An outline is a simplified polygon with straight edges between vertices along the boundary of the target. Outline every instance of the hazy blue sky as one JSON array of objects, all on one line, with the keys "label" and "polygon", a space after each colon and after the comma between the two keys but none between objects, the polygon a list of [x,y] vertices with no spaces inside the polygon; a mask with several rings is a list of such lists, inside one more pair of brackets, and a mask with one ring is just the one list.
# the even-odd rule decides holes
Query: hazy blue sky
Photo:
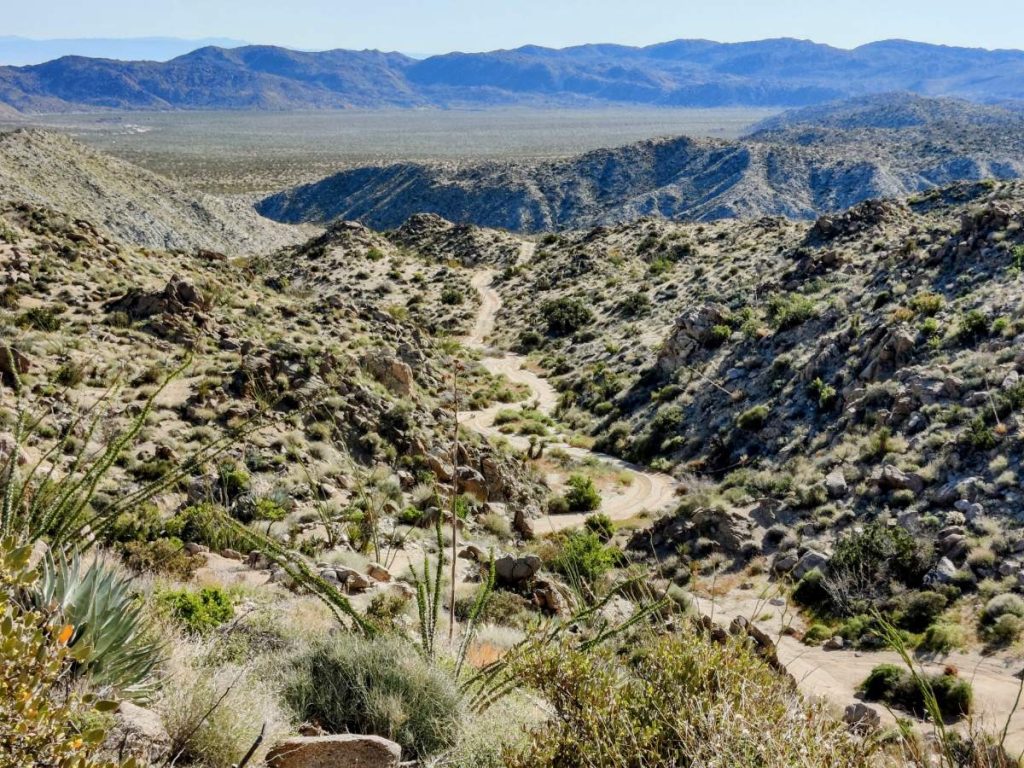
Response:
[{"label": "hazy blue sky", "polygon": [[430,53],[454,50],[486,50],[532,43],[559,47],[588,41],[644,44],[679,38],[703,38],[732,41],[781,36],[802,37],[848,48],[872,40],[898,37],[938,43],[987,47],[1024,47],[1024,0],[1009,0],[701,0],[451,0],[164,0],[155,3],[144,0],[0,0],[3,34],[36,37],[119,37],[161,35],[185,37],[224,36],[304,48],[374,48]]}]

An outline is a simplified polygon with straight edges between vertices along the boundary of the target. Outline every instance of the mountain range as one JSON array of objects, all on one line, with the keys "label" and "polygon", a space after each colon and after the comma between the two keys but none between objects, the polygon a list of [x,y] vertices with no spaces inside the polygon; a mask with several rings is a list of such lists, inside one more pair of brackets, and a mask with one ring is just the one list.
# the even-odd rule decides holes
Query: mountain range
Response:
[{"label": "mountain range", "polygon": [[861,97],[824,106],[792,111],[764,122],[738,142],[681,136],[653,139],[557,160],[454,163],[403,163],[347,169],[320,181],[275,194],[258,203],[257,211],[277,221],[323,223],[338,219],[356,220],[380,229],[396,228],[415,213],[434,213],[451,221],[528,232],[574,229],[631,221],[643,216],[692,221],[779,215],[806,220],[824,213],[842,210],[869,198],[905,196],[963,180],[1024,177],[1024,111],[948,99],[931,99],[900,93]]},{"label": "mountain range", "polygon": [[204,47],[166,62],[117,60],[67,56],[35,66],[0,67],[0,102],[22,111],[47,112],[93,109],[261,109],[491,106],[502,105],[582,105],[637,104],[680,107],[747,106],[806,106],[862,95],[899,90],[930,96],[951,96],[986,102],[1024,99],[1024,51],[948,47],[898,40],[876,42],[847,50],[793,38],[726,44],[700,40],[681,40],[649,46],[589,45],[555,49],[534,46],[479,53],[450,53],[419,60],[399,53],[342,50],[302,52],[272,46]]}]

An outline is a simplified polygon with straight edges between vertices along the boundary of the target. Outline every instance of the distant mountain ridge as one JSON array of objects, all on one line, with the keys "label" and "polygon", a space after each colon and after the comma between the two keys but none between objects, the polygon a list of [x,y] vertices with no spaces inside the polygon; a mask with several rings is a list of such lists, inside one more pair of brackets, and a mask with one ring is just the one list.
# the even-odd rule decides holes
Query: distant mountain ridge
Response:
[{"label": "distant mountain ridge", "polygon": [[641,104],[663,106],[808,106],[850,97],[900,90],[928,96],[953,96],[981,102],[1024,100],[1024,51],[957,48],[894,40],[878,42],[847,50],[802,40],[778,39],[726,44],[700,40],[681,40],[650,46],[586,45],[556,50],[534,46],[481,53],[450,53],[419,60],[398,53],[340,50],[310,53],[269,46],[205,47],[166,62],[109,60],[69,56],[31,67],[0,67],[0,101],[23,111],[49,112],[88,109],[259,109]]},{"label": "distant mountain ridge", "polygon": [[263,215],[284,222],[326,223],[335,219],[352,219],[380,229],[393,229],[415,213],[433,213],[452,221],[526,232],[561,230],[627,222],[646,215],[684,221],[781,215],[802,220],[844,209],[869,198],[905,196],[958,181],[991,178],[1012,179],[1024,176],[1024,113],[962,101],[929,99],[907,94],[883,94],[790,113],[767,121],[740,142],[671,136],[544,162],[406,163],[346,170],[322,180],[268,197],[256,207]]}]

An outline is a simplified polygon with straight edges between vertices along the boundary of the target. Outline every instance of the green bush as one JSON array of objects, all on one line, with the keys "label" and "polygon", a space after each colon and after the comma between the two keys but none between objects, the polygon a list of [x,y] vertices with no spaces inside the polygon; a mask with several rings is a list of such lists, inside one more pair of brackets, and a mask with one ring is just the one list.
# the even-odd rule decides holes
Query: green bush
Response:
[{"label": "green bush", "polygon": [[784,296],[775,295],[768,302],[768,312],[770,320],[780,330],[787,330],[798,326],[815,316],[817,312],[817,306],[813,300],[808,297],[798,294],[792,294]]},{"label": "green bush", "polygon": [[426,663],[410,643],[400,638],[386,636],[370,639],[348,634],[339,634],[317,642],[293,662],[287,673],[284,691],[286,701],[302,720],[318,723],[330,733],[354,733],[384,736],[401,744],[405,756],[421,760],[451,748],[458,738],[462,722],[463,707],[455,682],[440,668]]},{"label": "green bush", "polygon": [[948,653],[963,646],[964,642],[963,628],[955,624],[937,622],[928,627],[925,631],[919,646],[922,651],[934,653]]},{"label": "green bush", "polygon": [[762,428],[766,422],[769,412],[768,406],[762,404],[754,406],[741,413],[737,418],[737,425],[742,429],[749,431],[756,431]]},{"label": "green bush", "polygon": [[463,292],[456,288],[447,287],[442,290],[440,295],[440,299],[443,305],[454,306],[462,304],[465,300],[465,296]]},{"label": "green bush", "polygon": [[565,497],[561,495],[553,495],[547,499],[547,512],[551,515],[568,514],[570,511],[569,503]]},{"label": "green bush", "polygon": [[196,592],[185,589],[167,591],[158,595],[158,603],[166,609],[171,616],[189,630],[198,634],[206,633],[231,619],[234,614],[233,602],[230,596],[219,587],[205,587]]},{"label": "green bush", "polygon": [[41,331],[48,332],[54,332],[60,329],[63,324],[63,320],[57,313],[50,309],[41,307],[35,307],[27,310],[18,317],[17,324],[21,327],[30,328]]},{"label": "green bush", "polygon": [[541,307],[541,312],[546,322],[549,334],[557,336],[568,335],[591,323],[593,319],[593,314],[589,308],[577,299],[561,298],[545,301]]},{"label": "green bush", "polygon": [[984,632],[986,639],[992,644],[998,646],[1005,646],[1014,643],[1024,631],[1024,619],[1012,614],[1002,614]]},{"label": "green bush", "polygon": [[567,536],[553,562],[553,567],[572,581],[593,584],[610,570],[622,562],[622,553],[615,548],[605,545],[597,534],[587,530],[573,532]]},{"label": "green bush", "polygon": [[905,668],[890,664],[876,666],[858,689],[866,700],[883,702],[922,717],[927,714],[926,694],[929,690],[934,696],[940,714],[946,721],[954,721],[971,714],[973,693],[970,683],[952,674],[941,674],[917,679]]},{"label": "green bush", "polygon": [[988,335],[990,330],[990,322],[987,316],[982,312],[978,310],[970,310],[961,317],[957,331],[957,335],[961,340],[970,341]]},{"label": "green bush", "polygon": [[650,311],[651,305],[651,301],[647,294],[643,292],[637,292],[629,295],[621,301],[620,306],[621,312],[628,317],[635,317],[646,314]]},{"label": "green bush", "polygon": [[[919,587],[935,556],[931,544],[914,537],[905,528],[874,522],[859,531],[854,531],[840,538],[835,546],[833,555],[829,562],[829,572],[849,581],[851,601],[869,601],[890,595],[892,581],[913,588]],[[835,607],[846,610],[858,607],[849,605]]]},{"label": "green bush", "polygon": [[1024,598],[1012,593],[1004,593],[991,598],[986,604],[979,618],[983,626],[992,624],[1000,617],[1004,615],[1012,615],[1018,618],[1024,618]]},{"label": "green bush", "polygon": [[921,632],[926,630],[946,607],[948,603],[946,596],[937,592],[914,592],[909,596],[898,620],[898,626],[912,632]]},{"label": "green bush", "polygon": [[601,496],[595,487],[591,478],[583,475],[574,474],[569,477],[566,490],[564,495],[569,508],[572,512],[588,512],[598,509],[601,504]]},{"label": "green bush", "polygon": [[224,521],[224,510],[213,504],[204,503],[184,509],[167,522],[165,528],[168,536],[178,538],[185,542],[194,542],[206,545],[215,551],[229,548],[243,551],[247,549],[248,540]]},{"label": "green bush", "polygon": [[595,534],[604,542],[610,541],[615,532],[616,528],[614,522],[607,514],[600,513],[587,516],[585,520],[585,528]]}]

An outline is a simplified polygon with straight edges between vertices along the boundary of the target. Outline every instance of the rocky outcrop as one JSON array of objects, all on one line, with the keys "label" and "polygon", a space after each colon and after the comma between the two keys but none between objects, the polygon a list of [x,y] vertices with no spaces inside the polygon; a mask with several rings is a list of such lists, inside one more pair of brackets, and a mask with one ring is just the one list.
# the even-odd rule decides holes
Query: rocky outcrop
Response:
[{"label": "rocky outcrop", "polygon": [[389,352],[383,351],[373,351],[365,354],[360,361],[361,366],[382,385],[392,393],[406,398],[412,394],[414,386],[414,379],[412,369],[408,364]]},{"label": "rocky outcrop", "polygon": [[686,311],[677,320],[674,327],[666,339],[659,353],[658,360],[658,367],[665,372],[673,372],[688,361],[698,350],[712,342],[714,327],[725,325],[730,315],[725,307],[715,304],[706,305]]}]

